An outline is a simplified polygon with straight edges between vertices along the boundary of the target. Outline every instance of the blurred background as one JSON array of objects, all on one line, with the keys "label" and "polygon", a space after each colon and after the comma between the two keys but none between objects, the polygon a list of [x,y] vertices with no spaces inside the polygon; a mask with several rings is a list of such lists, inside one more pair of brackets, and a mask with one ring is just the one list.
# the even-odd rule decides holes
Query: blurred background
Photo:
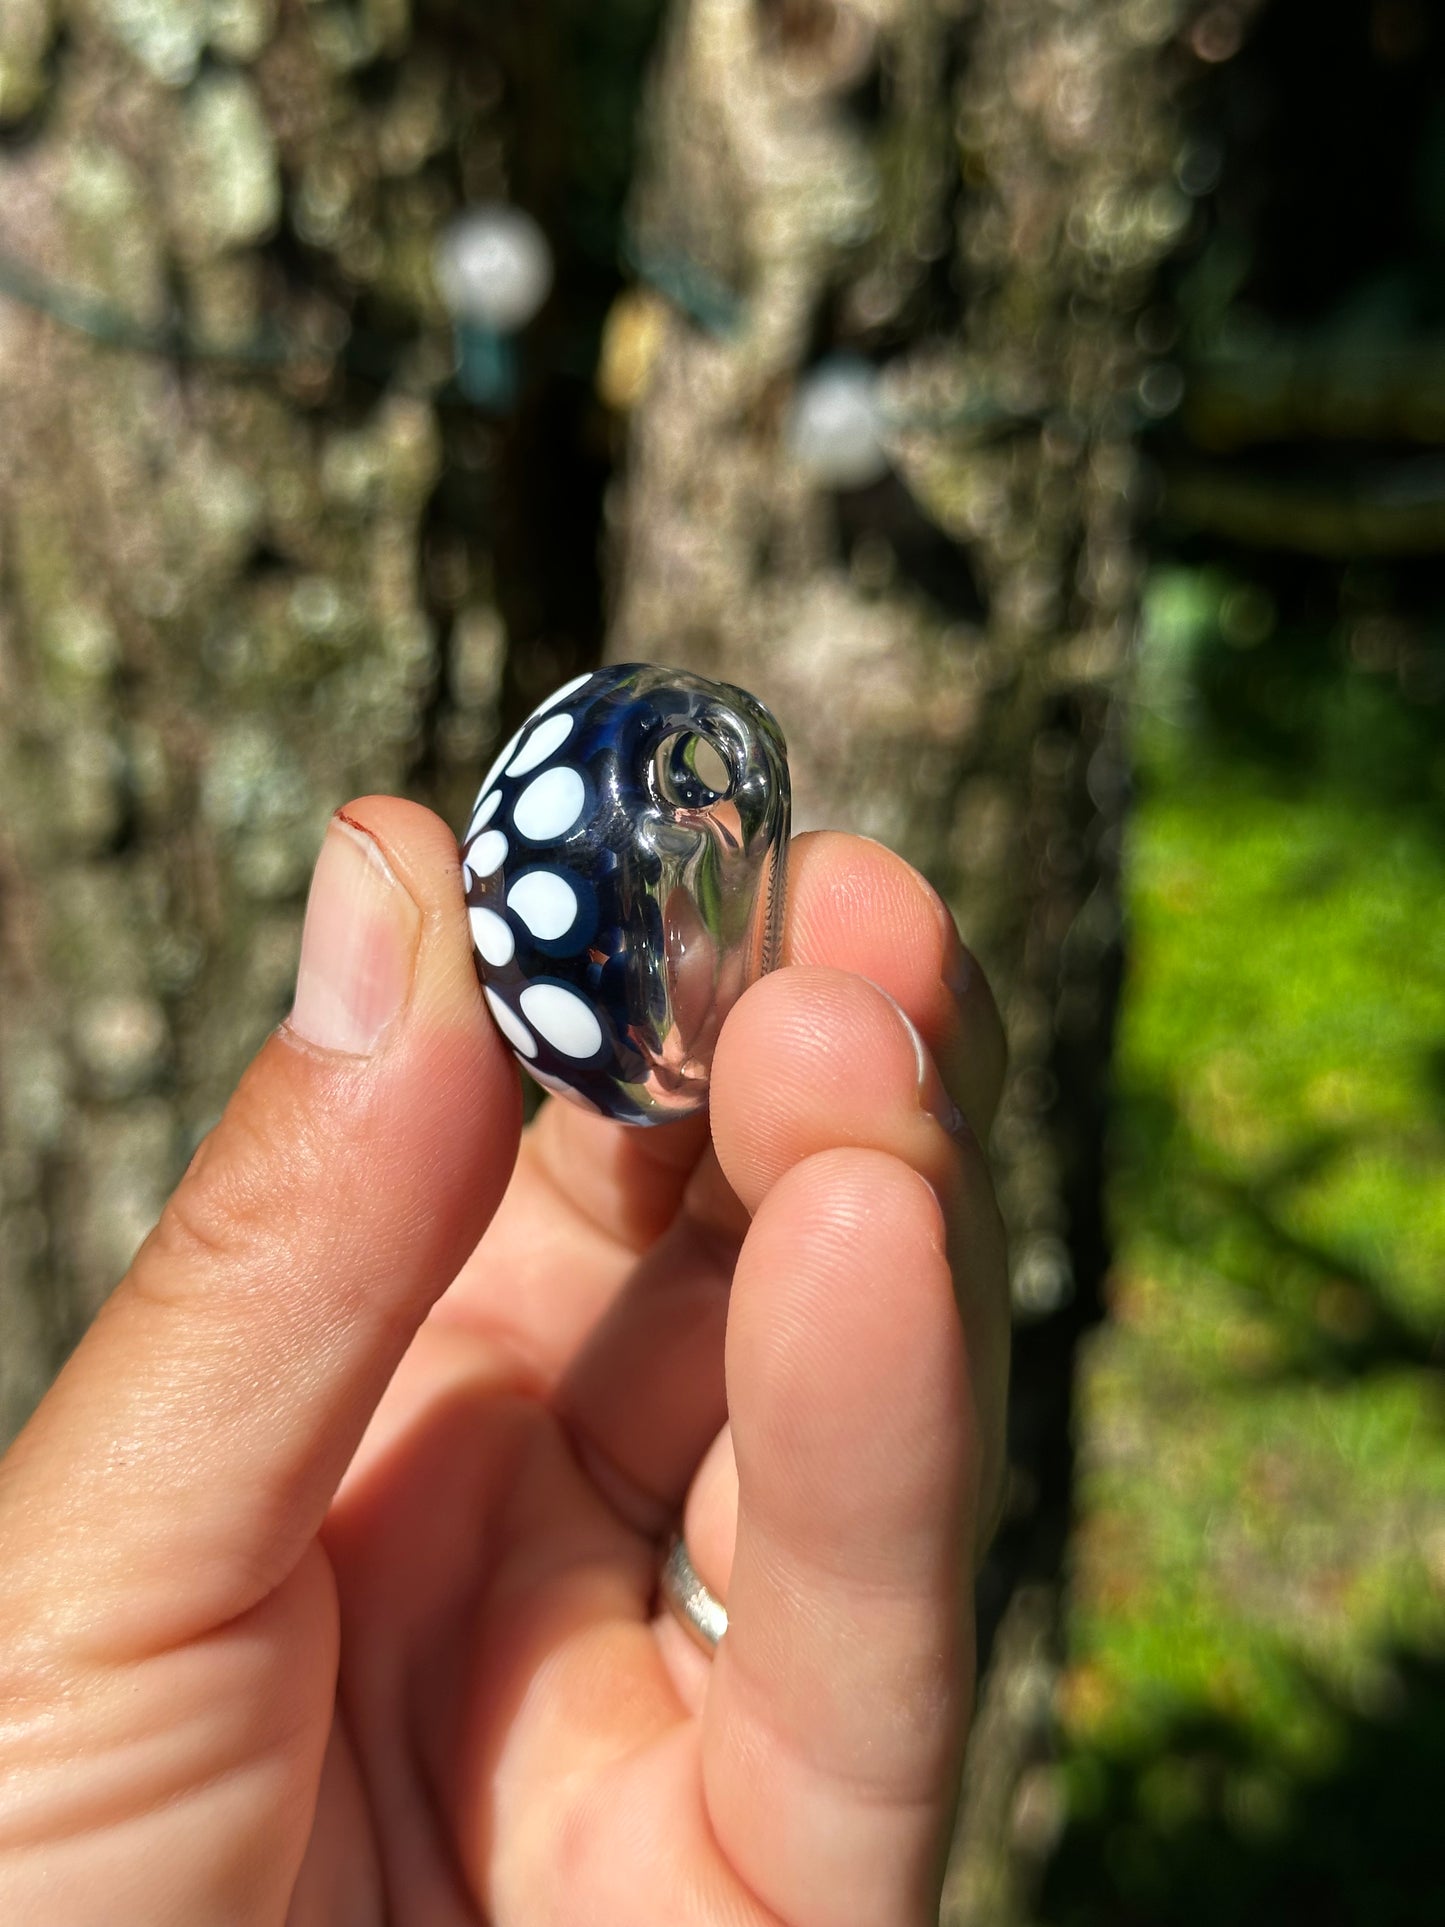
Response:
[{"label": "blurred background", "polygon": [[492,749],[554,685],[605,658],[681,662],[750,686],[779,713],[793,748],[802,823],[851,825],[895,844],[937,881],[1000,990],[1014,1061],[995,1146],[1012,1237],[1017,1359],[1008,1511],[979,1595],[986,1668],[944,1918],[950,1927],[1427,1922],[1445,1912],[1437,1842],[1445,1757],[1445,842],[1445,20],[1428,0],[324,0],[4,0],[0,12],[0,1433],[15,1430],[142,1237],[250,1052],[288,1008],[308,872],[329,810],[357,792],[404,790],[461,822]]}]

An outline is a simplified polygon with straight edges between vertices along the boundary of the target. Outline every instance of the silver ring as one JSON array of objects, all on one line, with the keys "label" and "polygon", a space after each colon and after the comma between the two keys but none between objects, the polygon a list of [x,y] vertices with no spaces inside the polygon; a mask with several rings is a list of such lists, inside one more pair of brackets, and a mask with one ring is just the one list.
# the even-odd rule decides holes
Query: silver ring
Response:
[{"label": "silver ring", "polygon": [[702,1650],[711,1655],[728,1629],[728,1610],[709,1590],[699,1578],[682,1537],[675,1534],[670,1544],[661,1570],[660,1587],[662,1596],[687,1633]]}]

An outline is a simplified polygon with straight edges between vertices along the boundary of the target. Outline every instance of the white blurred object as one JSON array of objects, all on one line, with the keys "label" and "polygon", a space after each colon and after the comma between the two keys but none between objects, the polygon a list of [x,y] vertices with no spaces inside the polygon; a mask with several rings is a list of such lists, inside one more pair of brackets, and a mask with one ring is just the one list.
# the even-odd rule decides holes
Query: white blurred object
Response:
[{"label": "white blurred object", "polygon": [[512,206],[500,204],[480,204],[464,210],[445,227],[438,240],[434,258],[435,281],[449,311],[457,321],[474,323],[502,335],[517,333],[535,317],[552,289],[554,274],[553,252],[544,233],[532,217]]},{"label": "white blurred object", "polygon": [[820,486],[835,489],[862,488],[881,479],[891,466],[886,444],[887,423],[883,406],[879,371],[861,358],[839,356],[820,363],[798,382],[786,431],[786,442],[794,460]]}]

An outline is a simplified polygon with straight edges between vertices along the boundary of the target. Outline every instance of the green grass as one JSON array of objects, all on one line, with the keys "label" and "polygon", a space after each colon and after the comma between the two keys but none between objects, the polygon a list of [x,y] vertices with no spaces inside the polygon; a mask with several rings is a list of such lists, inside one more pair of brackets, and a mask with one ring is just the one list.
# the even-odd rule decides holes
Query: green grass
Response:
[{"label": "green grass", "polygon": [[1412,631],[1411,675],[1357,647],[1358,631],[1285,630],[1254,615],[1243,648],[1230,633],[1231,584],[1176,572],[1155,581],[1135,734],[1141,785],[1128,866],[1132,958],[1123,1014],[1114,1148],[1112,1318],[1085,1355],[1080,1416],[1081,1498],[1059,1734],[1066,1821],[1041,1910],[1050,1927],[1299,1922],[1380,1927],[1445,1917],[1445,1882],[1435,1845],[1445,1769],[1445,846],[1440,834],[1445,718]]}]

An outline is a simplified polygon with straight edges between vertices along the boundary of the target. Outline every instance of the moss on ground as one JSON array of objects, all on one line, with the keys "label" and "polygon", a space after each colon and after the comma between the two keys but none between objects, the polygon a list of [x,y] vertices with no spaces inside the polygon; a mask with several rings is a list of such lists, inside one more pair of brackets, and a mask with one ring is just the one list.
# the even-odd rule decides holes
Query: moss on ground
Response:
[{"label": "moss on ground", "polygon": [[1041,1911],[1051,1927],[1300,1922],[1381,1926],[1439,1919],[1438,1804],[1445,1750],[1445,847],[1441,838],[1441,637],[1425,623],[1397,627],[1388,651],[1364,619],[1289,628],[1257,589],[1240,624],[1241,587],[1214,575],[1173,572],[1155,579],[1135,732],[1141,782],[1129,867],[1132,961],[1122,1029],[1114,1152],[1112,1318],[1086,1354],[1080,1411],[1081,1501],[1074,1560],[1070,1653],[1059,1709],[1062,1831]]}]

